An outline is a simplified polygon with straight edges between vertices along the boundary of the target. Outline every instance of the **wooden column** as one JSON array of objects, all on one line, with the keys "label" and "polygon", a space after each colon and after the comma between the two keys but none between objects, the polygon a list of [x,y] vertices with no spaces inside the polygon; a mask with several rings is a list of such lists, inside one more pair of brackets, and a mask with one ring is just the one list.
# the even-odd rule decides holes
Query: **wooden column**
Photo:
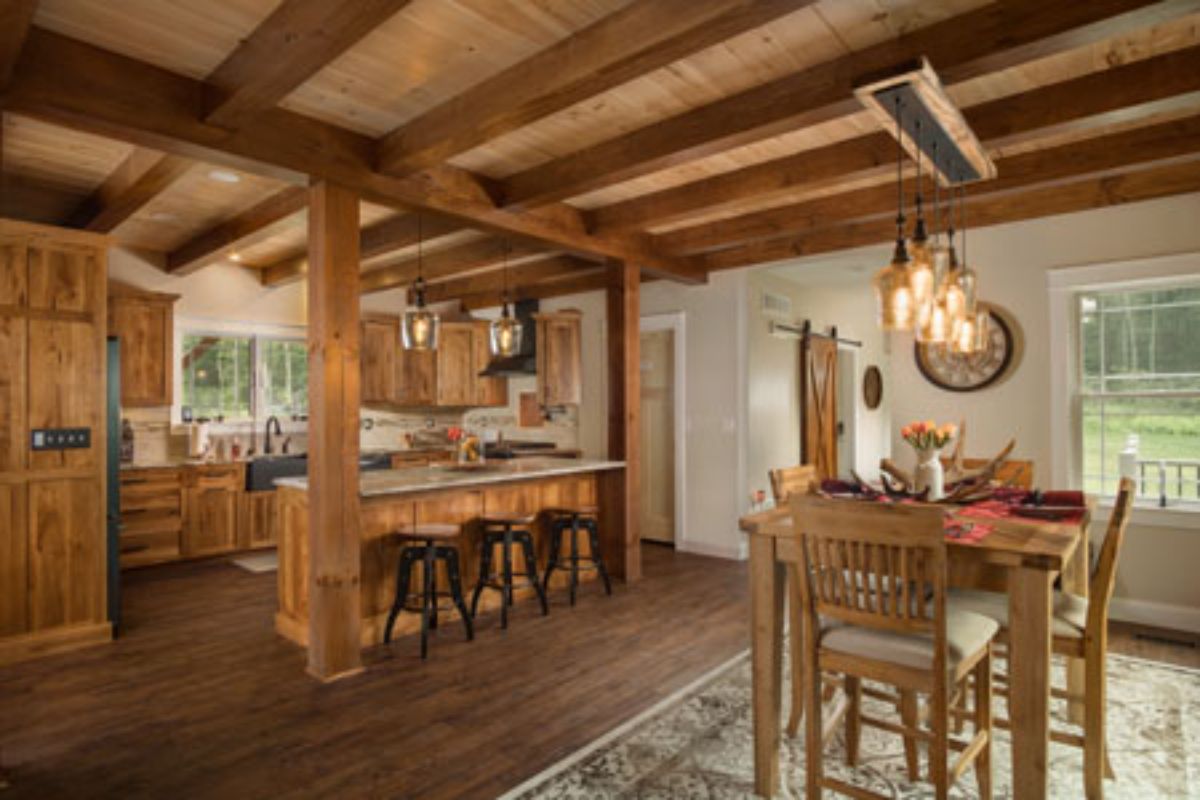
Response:
[{"label": "wooden column", "polygon": [[358,486],[360,385],[359,198],[356,192],[320,180],[310,187],[308,272],[309,422],[309,625],[308,672],[322,681],[334,680],[361,671],[360,618],[360,516]]},{"label": "wooden column", "polygon": [[638,580],[641,576],[640,524],[640,371],[640,307],[639,266],[629,262],[613,261],[609,266],[611,279],[607,291],[607,340],[609,400],[608,421],[610,458],[627,462],[624,470],[607,473],[602,485],[606,510],[605,557],[611,571],[626,581]]}]

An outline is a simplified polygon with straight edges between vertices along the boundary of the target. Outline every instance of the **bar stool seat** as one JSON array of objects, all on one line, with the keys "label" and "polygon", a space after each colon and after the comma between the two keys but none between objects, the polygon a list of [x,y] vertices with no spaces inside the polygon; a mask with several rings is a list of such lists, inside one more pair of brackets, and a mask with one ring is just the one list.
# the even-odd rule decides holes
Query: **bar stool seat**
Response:
[{"label": "bar stool seat", "polygon": [[[473,624],[463,596],[456,540],[460,538],[462,529],[460,525],[433,522],[399,526],[390,536],[404,544],[399,555],[395,597],[385,626],[384,643],[389,644],[395,621],[401,611],[421,613],[421,628],[420,651],[422,660],[427,657],[428,631],[437,629],[439,610],[456,609],[463,621],[467,640],[473,640]],[[422,591],[411,595],[409,591],[413,567],[422,564]],[[445,564],[449,586],[447,590],[438,590],[435,565],[440,561]],[[440,605],[439,599],[449,598],[450,604]]]},{"label": "bar stool seat", "polygon": [[[485,513],[480,519],[483,529],[483,541],[480,553],[480,566],[471,606],[472,618],[477,614],[479,601],[484,589],[492,589],[501,592],[501,628],[506,630],[508,622],[508,608],[513,605],[513,577],[525,578],[528,585],[534,589],[540,601],[543,615],[548,614],[548,605],[543,587],[537,576],[537,560],[532,537],[532,526],[536,518],[536,513],[497,510]],[[512,554],[513,545],[520,545],[524,556],[525,572],[513,573]],[[499,545],[502,551],[501,571],[497,573],[493,568],[494,550]]]},{"label": "bar stool seat", "polygon": [[[550,529],[550,553],[544,575],[544,589],[548,591],[551,575],[555,569],[570,569],[569,593],[571,606],[575,605],[580,571],[596,571],[601,576],[607,596],[612,594],[610,579],[603,559],[598,526],[598,507],[588,504],[575,505],[550,509],[551,520]],[[590,555],[580,555],[578,541],[580,530],[586,530],[589,537]],[[561,555],[563,536],[570,533],[569,554],[565,557]]]}]

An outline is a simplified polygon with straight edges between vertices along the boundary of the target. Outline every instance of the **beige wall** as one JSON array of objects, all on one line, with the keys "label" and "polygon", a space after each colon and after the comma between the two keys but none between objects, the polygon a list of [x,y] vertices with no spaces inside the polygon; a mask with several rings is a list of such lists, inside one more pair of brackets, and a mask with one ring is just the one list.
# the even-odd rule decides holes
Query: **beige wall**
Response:
[{"label": "beige wall", "polygon": [[[981,297],[1004,306],[1017,318],[1026,342],[1021,363],[1003,383],[965,396],[944,391],[929,384],[914,367],[911,336],[895,335],[890,358],[891,380],[885,383],[885,403],[891,406],[892,447],[900,459],[908,454],[898,435],[899,426],[910,419],[966,420],[970,454],[995,453],[1011,436],[1017,439],[1016,456],[1034,460],[1036,482],[1044,487],[1057,478],[1051,472],[1053,434],[1070,422],[1051,407],[1051,372],[1070,362],[1062,352],[1068,345],[1049,340],[1050,303],[1046,277],[1055,269],[1195,251],[1200,273],[1200,193],[983,229],[970,233],[968,256],[980,276]],[[1139,514],[1130,530],[1119,571],[1115,615],[1200,630],[1200,582],[1194,575],[1200,560],[1200,522],[1187,517]],[[875,269],[889,258],[887,245],[797,262],[798,266],[820,264],[823,269]],[[1093,525],[1093,536],[1102,535],[1102,525]]]}]

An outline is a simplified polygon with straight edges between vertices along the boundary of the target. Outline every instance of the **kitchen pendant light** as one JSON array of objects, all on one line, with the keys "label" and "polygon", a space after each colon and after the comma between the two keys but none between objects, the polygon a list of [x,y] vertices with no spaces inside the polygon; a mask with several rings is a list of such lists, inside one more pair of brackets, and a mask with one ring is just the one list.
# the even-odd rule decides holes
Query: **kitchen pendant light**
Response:
[{"label": "kitchen pendant light", "polygon": [[[948,340],[952,331],[951,319],[946,310],[945,282],[949,261],[949,249],[943,240],[942,219],[941,186],[936,169],[933,173],[934,196],[933,215],[934,236],[928,248],[930,267],[930,295],[924,305],[918,307],[915,331],[916,340],[921,343],[942,344]],[[932,141],[932,157],[936,166],[938,154],[938,141]]]},{"label": "kitchen pendant light", "polygon": [[972,317],[976,314],[977,288],[977,273],[970,267],[967,257],[967,234],[965,216],[965,188],[959,186],[959,219],[961,232],[962,252],[962,263],[957,276],[957,282],[963,293],[963,303],[964,317],[968,316]]},{"label": "kitchen pendant light", "polygon": [[495,357],[510,357],[520,352],[523,329],[521,322],[510,314],[508,287],[508,267],[509,245],[505,240],[504,250],[502,303],[501,316],[490,324],[489,346],[491,355]]},{"label": "kitchen pendant light", "polygon": [[930,317],[937,286],[935,279],[931,245],[927,232],[923,209],[923,180],[921,138],[921,124],[919,118],[915,124],[916,150],[916,194],[915,198],[916,218],[910,244],[910,252],[911,260],[909,270],[911,293],[915,316],[914,323],[918,328]]},{"label": "kitchen pendant light", "polygon": [[947,320],[951,334],[958,320],[964,318],[966,301],[959,280],[960,265],[955,247],[955,232],[953,198],[954,199],[952,188],[949,203],[947,234],[948,246],[946,257],[946,270],[943,285],[943,297]]},{"label": "kitchen pendant light", "polygon": [[417,220],[418,243],[417,264],[418,275],[413,287],[415,298],[415,307],[408,308],[403,315],[401,327],[402,346],[405,350],[424,351],[433,351],[437,349],[440,331],[440,318],[436,313],[428,309],[425,304],[425,283],[423,277],[423,257],[422,220],[419,214]]},{"label": "kitchen pendant light", "polygon": [[959,215],[962,239],[963,265],[957,277],[957,283],[963,294],[963,308],[961,316],[956,320],[951,346],[953,352],[961,354],[971,354],[979,352],[985,348],[988,335],[988,316],[986,310],[979,307],[977,300],[977,276],[967,263],[967,248],[964,200],[965,191],[960,189],[959,208]]},{"label": "kitchen pendant light", "polygon": [[[896,220],[897,226],[897,237],[891,263],[877,272],[873,278],[872,285],[876,296],[877,318],[881,329],[887,332],[899,332],[912,330],[916,310],[913,302],[909,264],[909,257],[906,246],[904,230],[905,217],[903,210],[904,202],[902,172],[903,147],[898,144],[897,165],[897,185],[898,207]],[[897,141],[901,141],[901,102],[897,96],[896,107]]]}]

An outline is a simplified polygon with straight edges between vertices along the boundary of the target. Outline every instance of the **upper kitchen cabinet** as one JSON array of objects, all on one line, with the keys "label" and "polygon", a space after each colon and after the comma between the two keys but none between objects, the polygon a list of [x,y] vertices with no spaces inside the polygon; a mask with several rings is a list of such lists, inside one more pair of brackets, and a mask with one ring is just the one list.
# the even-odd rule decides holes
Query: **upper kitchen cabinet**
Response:
[{"label": "upper kitchen cabinet", "polygon": [[559,312],[534,314],[537,330],[536,340],[537,356],[538,399],[542,406],[579,405],[582,395],[581,312],[574,310],[565,310]]},{"label": "upper kitchen cabinet", "polygon": [[492,358],[490,350],[490,323],[482,321],[474,322],[473,339],[473,352],[471,372],[474,377],[475,395],[473,405],[503,407],[508,406],[508,380],[500,376],[489,377],[481,376],[481,372],[487,367]]},{"label": "upper kitchen cabinet", "polygon": [[397,379],[398,320],[394,317],[379,315],[363,315],[361,340],[361,399],[364,404],[390,404],[395,400]]},{"label": "upper kitchen cabinet", "polygon": [[476,373],[473,369],[474,359],[474,322],[444,322],[441,326],[437,352],[437,385],[436,394],[438,406],[463,407],[474,405],[476,400]]},{"label": "upper kitchen cabinet", "polygon": [[117,283],[110,283],[108,300],[109,334],[120,339],[121,404],[126,407],[170,406],[173,400],[173,309],[179,295],[143,291]]},{"label": "upper kitchen cabinet", "polygon": [[406,350],[401,346],[397,347],[396,391],[392,404],[401,407],[429,407],[437,404],[438,366],[436,351],[424,350]]}]

